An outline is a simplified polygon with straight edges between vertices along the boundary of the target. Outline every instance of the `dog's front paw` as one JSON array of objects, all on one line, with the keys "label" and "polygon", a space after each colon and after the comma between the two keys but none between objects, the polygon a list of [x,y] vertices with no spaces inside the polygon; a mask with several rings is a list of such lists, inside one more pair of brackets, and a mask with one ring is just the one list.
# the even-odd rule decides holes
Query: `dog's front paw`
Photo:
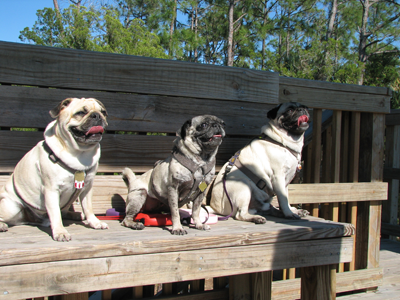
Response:
[{"label": "dog's front paw", "polygon": [[97,217],[93,216],[93,217],[88,218],[88,220],[87,220],[90,227],[96,229],[107,229],[109,228],[107,223],[100,221]]},{"label": "dog's front paw", "polygon": [[141,230],[145,228],[144,224],[140,222],[136,222],[131,219],[129,219],[125,218],[122,222],[121,225],[135,230]]},{"label": "dog's front paw", "polygon": [[310,213],[310,212],[304,209],[299,209],[298,208],[297,213],[300,217],[305,217],[311,214]]},{"label": "dog's front paw", "polygon": [[211,227],[209,225],[205,224],[200,224],[202,225],[198,225],[194,227],[199,230],[203,230],[206,231],[211,229]]},{"label": "dog's front paw", "polygon": [[0,232],[4,232],[8,231],[8,225],[6,223],[2,222],[0,222]]},{"label": "dog's front paw", "polygon": [[176,235],[186,235],[187,233],[187,231],[186,230],[182,228],[177,228],[179,229],[173,229],[171,230],[171,234]]},{"label": "dog's front paw", "polygon": [[256,224],[265,224],[266,222],[266,218],[262,216],[254,216],[252,219],[252,221]]},{"label": "dog's front paw", "polygon": [[53,230],[53,238],[55,241],[66,242],[64,241],[69,241],[71,240],[71,236],[68,232],[68,231],[63,228],[64,229]]},{"label": "dog's front paw", "polygon": [[91,224],[91,227],[95,229],[107,229],[109,228],[107,223],[99,221],[100,222],[96,222],[93,224]]}]

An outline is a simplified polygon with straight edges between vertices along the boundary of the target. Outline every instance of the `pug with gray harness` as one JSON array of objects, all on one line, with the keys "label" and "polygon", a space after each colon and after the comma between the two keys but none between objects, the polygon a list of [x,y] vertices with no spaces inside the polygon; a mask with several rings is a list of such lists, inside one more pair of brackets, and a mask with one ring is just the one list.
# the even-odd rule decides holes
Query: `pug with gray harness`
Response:
[{"label": "pug with gray harness", "polygon": [[211,115],[201,115],[193,118],[185,122],[178,132],[171,155],[164,160],[156,163],[154,168],[137,177],[128,167],[123,170],[123,178],[128,188],[128,195],[126,201],[126,215],[121,225],[126,227],[139,230],[144,228],[143,223],[134,220],[135,216],[141,211],[150,212],[171,211],[172,227],[171,234],[178,235],[188,234],[183,228],[180,221],[179,208],[188,203],[193,201],[192,214],[195,228],[201,230],[209,230],[210,226],[202,223],[199,216],[204,193],[214,177],[215,173],[215,157],[225,135],[224,122],[220,119]]},{"label": "pug with gray harness", "polygon": [[[107,113],[103,104],[95,98],[67,98],[50,111],[50,116],[56,119],[46,127],[44,134],[44,141],[41,141],[33,148],[18,162],[12,175],[0,192],[0,231],[7,231],[9,225],[27,224],[50,225],[52,230],[52,236],[55,241],[69,241],[71,236],[63,225],[62,218],[78,220],[86,219],[90,227],[97,229],[107,229],[108,225],[100,220],[94,215],[92,207],[92,187],[100,156],[100,143],[104,129],[107,125]],[[83,213],[69,211],[70,206],[78,197],[82,205]]]},{"label": "pug with gray harness", "polygon": [[[308,211],[299,211],[289,205],[288,194],[288,185],[293,179],[296,173],[301,167],[301,154],[304,141],[304,132],[308,129],[309,113],[306,106],[293,102],[281,104],[267,113],[268,121],[261,129],[261,137],[253,140],[230,159],[223,167],[217,176],[213,185],[211,193],[210,205],[214,213],[226,216],[232,216],[236,219],[260,224],[266,222],[264,215],[268,214],[293,219],[299,219],[301,215],[306,215]],[[279,204],[279,210],[269,203],[276,194]]]}]

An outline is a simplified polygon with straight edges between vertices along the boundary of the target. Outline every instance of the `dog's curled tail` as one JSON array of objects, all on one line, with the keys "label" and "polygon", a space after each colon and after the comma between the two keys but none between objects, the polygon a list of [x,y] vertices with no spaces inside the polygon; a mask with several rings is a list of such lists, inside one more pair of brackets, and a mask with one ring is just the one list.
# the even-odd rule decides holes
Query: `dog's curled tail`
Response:
[{"label": "dog's curled tail", "polygon": [[125,183],[129,190],[130,183],[131,184],[136,178],[136,177],[133,171],[129,168],[125,168],[122,173],[122,179],[123,179]]}]

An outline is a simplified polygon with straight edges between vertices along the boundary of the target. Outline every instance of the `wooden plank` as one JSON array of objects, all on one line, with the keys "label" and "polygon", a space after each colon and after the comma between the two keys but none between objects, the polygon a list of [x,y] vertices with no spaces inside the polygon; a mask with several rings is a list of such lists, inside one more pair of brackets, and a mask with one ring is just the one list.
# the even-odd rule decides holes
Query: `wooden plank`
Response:
[{"label": "wooden plank", "polygon": [[384,178],[387,179],[393,179],[400,180],[400,168],[393,168],[385,167],[384,170]]},{"label": "wooden plank", "polygon": [[[360,132],[361,112],[352,112],[351,115],[350,143],[349,156],[349,182],[358,182],[359,161],[360,141]],[[348,209],[349,221],[355,228],[357,225],[357,202],[348,202]],[[355,271],[356,240],[355,236],[353,236],[354,240],[353,251],[353,259],[349,265],[349,271]]]},{"label": "wooden plank", "polygon": [[233,100],[274,104],[278,104],[278,90],[279,78],[278,73],[184,62],[135,56],[56,48],[4,42],[0,42],[0,64],[2,68],[0,75],[0,82],[15,84],[106,91],[129,92],[137,93],[212,99]]},{"label": "wooden plank", "polygon": [[382,234],[388,235],[396,237],[400,237],[400,225],[396,224],[393,224],[382,222]]},{"label": "wooden plank", "polygon": [[263,299],[267,300],[271,299],[271,291],[272,275],[272,271],[265,271],[267,272],[262,272],[229,276],[229,299],[232,300],[259,299]]},{"label": "wooden plank", "polygon": [[[212,300],[217,300],[228,299],[229,297],[229,293],[228,289],[221,289],[223,290],[200,292],[202,293],[192,293],[185,295],[180,294],[182,295],[163,296],[158,299],[167,300],[205,300],[203,299]],[[145,299],[148,300],[148,298]]]},{"label": "wooden plank", "polygon": [[[290,204],[325,203],[349,202],[353,202],[376,200],[387,200],[387,183],[375,182],[373,183],[355,183],[323,184],[290,184],[288,188]],[[127,189],[120,175],[97,175],[94,182],[94,195],[93,193],[94,210],[96,214],[105,214],[106,210],[110,208],[119,208],[123,209],[125,206],[124,200],[127,195]],[[0,176],[0,186],[4,185],[9,176]],[[76,211],[81,211],[80,204],[78,203],[74,204]]]},{"label": "wooden plank", "polygon": [[[383,272],[382,268],[375,268],[373,269],[369,269],[346,272],[336,274],[336,292],[339,293],[347,292],[357,290],[370,288],[382,285],[383,279]],[[272,298],[278,300],[285,300],[300,299],[300,279],[295,279],[291,280],[272,281]]]},{"label": "wooden plank", "polygon": [[400,109],[391,109],[390,112],[390,114],[387,114],[386,117],[385,122],[387,126],[389,126],[400,125]]},{"label": "wooden plank", "polygon": [[[341,154],[341,147],[342,143],[341,139],[342,133],[342,111],[335,110],[333,113],[332,128],[332,142],[333,146],[332,153],[332,170],[331,168],[332,176],[332,182],[337,184],[340,180]],[[331,214],[330,219],[337,222],[339,219],[339,203],[332,203],[331,208]]]},{"label": "wooden plank", "polygon": [[57,300],[88,300],[89,298],[88,292],[83,292],[85,293],[81,293],[71,294],[55,296],[54,299]]},{"label": "wooden plank", "polygon": [[[385,123],[383,114],[362,114],[361,121],[361,142],[364,144],[360,146],[360,174],[360,181],[380,181],[383,179],[384,141],[384,131]],[[357,251],[356,260],[356,269],[377,267],[379,263],[379,253],[381,214],[381,201],[372,201],[370,202],[361,202],[358,204],[357,219],[357,236],[356,247]]]},{"label": "wooden plank", "polygon": [[273,272],[271,271],[265,271],[267,272],[252,273],[251,275],[252,287],[252,299],[264,299],[266,300],[271,299],[272,287]]},{"label": "wooden plank", "polygon": [[385,113],[389,113],[390,109],[390,90],[386,88],[380,88],[334,83],[300,79],[294,78],[280,77],[279,90],[279,102],[296,101],[313,108],[352,111],[368,112]]},{"label": "wooden plank", "polygon": [[[322,109],[313,109],[313,129],[312,133],[313,139],[312,147],[313,159],[311,164],[312,168],[312,172],[311,179],[313,183],[320,183],[321,167],[321,159],[322,151],[321,147],[322,141]],[[319,213],[319,207],[318,209],[319,204],[314,204],[309,208],[311,209],[310,214],[317,217]]]},{"label": "wooden plank", "polygon": [[[112,134],[106,133],[101,142],[101,148],[102,150],[98,172],[122,172],[123,168],[129,167],[135,172],[144,172],[153,167],[155,162],[166,158],[170,155],[176,136],[131,135],[123,134]],[[8,131],[4,130],[0,130],[0,147],[1,151],[0,172],[13,172],[15,166],[22,157],[41,140],[43,140],[43,132]],[[230,137],[225,139],[219,148],[216,164],[218,169],[239,149],[248,143],[250,139],[245,137],[241,138]]]},{"label": "wooden plank", "polygon": [[326,265],[322,266],[305,267],[301,269],[301,299],[306,300],[325,299],[327,300],[336,299],[336,269],[334,265]]},{"label": "wooden plank", "polygon": [[[385,152],[385,167],[397,168],[398,172],[398,179],[389,179],[388,182],[389,183],[388,198],[389,201],[385,201],[382,206],[382,222],[397,225],[398,223],[398,212],[399,190],[400,168],[400,125],[390,126],[386,125]],[[384,178],[387,177],[387,172],[384,168]],[[391,239],[396,240],[396,236],[392,236]]]},{"label": "wooden plank", "polygon": [[[239,274],[241,275],[237,275],[229,276],[229,300],[248,300],[253,299],[252,297],[251,280],[251,274]],[[268,300],[271,298],[267,298]]]},{"label": "wooden plank", "polygon": [[142,95],[126,93],[102,92],[78,90],[41,88],[14,86],[0,86],[0,127],[45,128],[52,119],[48,112],[62,100],[70,97],[83,98],[95,98],[101,101],[107,109],[108,115],[108,131],[155,132],[174,133],[190,118],[198,115],[209,114],[216,115],[225,121],[227,134],[232,135],[256,135],[260,133],[260,129],[266,121],[266,112],[275,105],[260,103],[248,103],[241,101],[225,101],[214,99],[206,99],[160,96],[156,95]]},{"label": "wooden plank", "polygon": [[[113,257],[130,255],[151,254],[178,251],[189,251],[199,249],[212,249],[220,247],[228,248],[243,245],[262,245],[269,244],[273,245],[277,242],[306,241],[313,245],[312,240],[324,238],[329,239],[345,236],[349,236],[355,232],[345,224],[328,221],[321,219],[309,217],[293,222],[272,217],[268,217],[267,225],[262,226],[234,220],[229,220],[212,225],[210,231],[201,231],[185,226],[189,233],[184,236],[173,236],[165,228],[153,227],[148,227],[141,231],[135,231],[120,225],[120,221],[106,221],[110,228],[106,230],[95,230],[87,227],[84,223],[63,220],[66,227],[73,239],[67,243],[58,243],[51,240],[51,228],[22,225],[9,228],[9,231],[0,233],[0,265],[11,265],[15,264],[48,262],[64,260],[72,260],[113,256]],[[226,276],[222,274],[216,277]]]},{"label": "wooden plank", "polygon": [[[289,266],[300,267],[311,265],[329,264],[350,261],[352,251],[352,238],[344,238],[320,240],[316,242],[310,241],[279,243],[268,245],[244,246],[163,253],[140,255],[130,255],[115,257],[107,257],[77,260],[52,262],[37,264],[28,264],[0,267],[2,275],[2,286],[6,286],[8,294],[0,294],[0,299],[17,299],[50,295],[84,292],[88,289],[95,290],[124,287],[133,285],[138,286],[153,283],[171,282],[200,279],[205,277],[224,276],[232,274],[244,274],[250,272],[259,272],[284,268]],[[140,270],[140,276],[133,276]],[[23,286],[19,282],[24,282]]]},{"label": "wooden plank", "polygon": [[312,203],[328,203],[345,202],[356,201],[383,200],[387,200],[387,183],[374,182],[372,183],[340,183],[336,184],[332,183],[322,184],[290,184],[288,188],[289,190],[289,199],[291,204]]}]

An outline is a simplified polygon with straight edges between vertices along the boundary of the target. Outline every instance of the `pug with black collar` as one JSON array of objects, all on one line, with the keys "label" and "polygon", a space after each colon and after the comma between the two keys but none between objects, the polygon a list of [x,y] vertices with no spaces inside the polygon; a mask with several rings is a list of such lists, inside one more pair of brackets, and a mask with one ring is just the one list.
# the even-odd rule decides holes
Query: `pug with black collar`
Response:
[{"label": "pug with black collar", "polygon": [[128,195],[126,201],[126,215],[121,225],[134,229],[144,229],[144,224],[134,221],[135,216],[141,211],[150,212],[170,210],[173,223],[171,233],[177,235],[183,235],[188,233],[183,228],[180,221],[179,208],[193,200],[192,215],[196,229],[203,230],[211,229],[208,225],[201,223],[199,215],[205,190],[211,182],[215,173],[215,157],[219,147],[225,135],[224,122],[220,119],[211,115],[201,115],[186,121],[177,134],[172,153],[167,159],[157,162],[154,168],[138,177],[127,167],[123,172],[123,178],[128,187]]},{"label": "pug with black collar", "polygon": [[[92,185],[98,166],[100,155],[100,143],[104,129],[107,125],[106,117],[107,113],[103,103],[93,98],[69,98],[64,100],[49,113],[55,120],[46,127],[44,134],[44,141],[41,141],[33,148],[18,162],[12,175],[0,192],[0,231],[8,231],[8,225],[29,224],[51,225],[53,239],[57,241],[68,241],[72,238],[63,225],[62,218],[82,219],[85,217],[91,227],[97,229],[104,229],[108,228],[107,224],[101,221],[94,215],[92,207]],[[83,209],[83,214],[68,211],[73,202],[79,198]]]},{"label": "pug with black collar", "polygon": [[[266,223],[266,218],[257,214],[270,214],[292,219],[301,218],[295,208],[290,207],[288,197],[288,186],[301,166],[301,153],[304,142],[304,133],[308,128],[309,115],[307,107],[298,103],[291,102],[282,104],[269,111],[267,115],[268,121],[266,125],[261,128],[262,137],[251,141],[248,145],[236,153],[232,159],[224,165],[215,180],[211,196],[210,205],[214,212],[223,215],[232,215],[235,219],[245,221],[257,223]],[[279,204],[279,210],[273,207],[270,202],[276,194]],[[226,188],[224,192],[224,183]]]}]

